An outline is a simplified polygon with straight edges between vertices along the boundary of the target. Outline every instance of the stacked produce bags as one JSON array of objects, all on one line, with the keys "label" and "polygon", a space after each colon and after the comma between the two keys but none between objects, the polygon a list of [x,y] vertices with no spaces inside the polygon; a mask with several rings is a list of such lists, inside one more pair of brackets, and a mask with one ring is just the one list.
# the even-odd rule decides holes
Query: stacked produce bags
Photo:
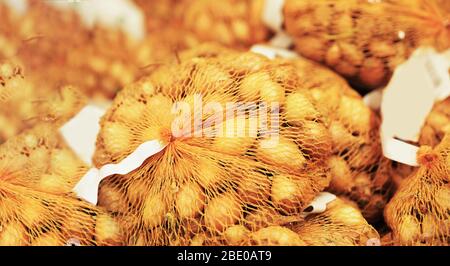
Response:
[{"label": "stacked produce bags", "polygon": [[[406,165],[387,155],[383,124],[387,116],[361,94],[388,86],[395,72],[420,47],[432,47],[436,53],[450,49],[449,10],[443,1],[374,1],[294,0],[278,1],[279,9],[272,7],[273,1],[228,0],[214,1],[126,1],[144,14],[145,37],[137,38],[120,29],[98,23],[89,26],[76,9],[64,9],[44,1],[28,0],[26,11],[18,12],[0,0],[0,164],[0,245],[128,245],[135,246],[174,245],[291,245],[295,246],[442,245],[449,245],[449,186],[450,98],[444,98],[448,76],[431,73],[432,83],[443,89],[424,121],[416,141],[402,142],[417,147],[417,166]],[[160,144],[160,149],[142,158],[142,145],[154,141]],[[97,126],[96,121],[99,97],[105,110]],[[76,123],[76,133],[61,129]],[[404,156],[404,149],[393,152]]]}]

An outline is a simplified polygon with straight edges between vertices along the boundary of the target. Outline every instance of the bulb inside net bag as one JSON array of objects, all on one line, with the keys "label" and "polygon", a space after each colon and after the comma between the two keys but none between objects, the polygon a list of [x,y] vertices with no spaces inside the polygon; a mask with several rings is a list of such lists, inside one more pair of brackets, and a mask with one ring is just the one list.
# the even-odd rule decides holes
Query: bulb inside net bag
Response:
[{"label": "bulb inside net bag", "polygon": [[10,183],[0,174],[0,246],[62,246],[66,245],[70,246],[75,245],[117,245],[122,243],[122,233],[121,228],[115,219],[104,211],[76,198],[72,197],[42,192],[26,187]]},{"label": "bulb inside net bag", "polygon": [[25,73],[20,63],[9,62],[0,62],[0,144],[9,138],[18,134],[24,130],[42,122],[47,122],[60,126],[78,112],[82,107],[86,101],[86,97],[75,88],[70,86],[65,86],[58,89],[37,86],[29,77],[28,73]]},{"label": "bulb inside net bag", "polygon": [[0,175],[2,180],[15,184],[51,193],[60,194],[70,193],[72,189],[85,173],[88,169],[87,165],[68,147],[57,131],[58,127],[53,124],[47,123],[41,123],[32,128],[25,130],[20,134],[9,139],[4,143],[0,145]]},{"label": "bulb inside net bag", "polygon": [[183,33],[178,42],[192,48],[201,43],[206,42],[216,42],[229,47],[238,48],[247,48],[256,43],[265,41],[269,36],[270,32],[261,19],[263,12],[265,1],[261,0],[236,0],[210,1],[206,0],[192,1],[148,1],[136,0],[135,2],[143,9],[146,16],[147,26],[147,30],[150,35],[162,28],[173,28]]},{"label": "bulb inside net bag", "polygon": [[[96,24],[91,27],[84,24],[81,16],[71,9],[61,9],[54,6],[59,3],[49,3],[54,1],[27,0],[28,6],[23,14],[15,14],[12,10],[0,3],[0,9],[2,13],[2,23],[6,25],[0,28],[0,58],[3,54],[7,59],[14,55],[22,60],[27,72],[27,76],[35,83],[44,88],[49,86],[50,90],[63,84],[70,84],[78,87],[85,93],[93,97],[104,98],[112,98],[119,88],[135,80],[141,73],[141,67],[153,62],[145,47],[147,43],[135,40],[122,31],[102,24]],[[86,1],[80,4],[85,8],[92,5],[92,9],[99,7],[97,1]],[[157,46],[161,50],[162,46]]]},{"label": "bulb inside net bag", "polygon": [[[126,229],[128,244],[163,245],[190,244],[196,236],[206,236],[209,244],[227,244],[223,237],[224,231],[233,225],[241,225],[253,231],[258,229],[254,221],[255,216],[266,216],[270,213],[277,213],[284,218],[296,217],[317,194],[328,186],[330,180],[326,164],[331,148],[331,139],[324,119],[315,105],[309,92],[298,86],[296,79],[288,79],[264,57],[253,53],[232,53],[221,56],[206,58],[196,57],[184,60],[180,64],[165,65],[146,78],[125,88],[119,94],[102,120],[94,161],[96,167],[121,161],[140,144],[149,140],[158,139],[168,144],[164,150],[149,158],[141,167],[126,175],[113,175],[102,181],[99,192],[99,204],[115,214],[130,227]],[[296,109],[300,117],[290,118],[285,108],[288,96],[295,93],[304,106]]]},{"label": "bulb inside net bag", "polygon": [[[287,219],[278,213],[269,213],[270,215],[259,213],[252,218],[257,226],[249,228],[242,225],[235,225],[227,228],[223,235],[224,240],[228,243],[235,246],[240,245],[289,245],[312,246],[353,246],[380,245],[380,240],[377,231],[367,223],[355,203],[344,199],[340,199],[333,196],[327,203],[322,202],[325,206],[324,212],[315,212],[311,213],[310,210],[318,207],[314,202],[306,208],[302,218],[291,219]],[[200,246],[208,243],[208,239],[203,235],[195,237],[191,244]],[[321,197],[325,196],[326,193],[322,193],[313,201],[321,201]],[[273,225],[274,221],[280,225]],[[326,197],[333,195],[329,194]]]},{"label": "bulb inside net bag", "polygon": [[[326,162],[331,171],[332,179],[329,190],[338,195],[345,196],[356,202],[361,209],[365,218],[372,222],[376,222],[382,218],[382,212],[385,205],[392,192],[391,179],[391,162],[383,157],[379,135],[380,117],[365,105],[361,97],[349,86],[347,82],[331,71],[313,62],[303,59],[275,59],[273,62],[281,72],[283,68],[294,66],[295,71],[300,74],[299,83],[301,87],[310,91],[320,111],[329,120],[328,127],[332,140],[332,155]],[[292,110],[291,115],[296,116],[295,110],[299,105],[299,100],[294,94],[286,100],[288,109]],[[290,75],[296,75],[283,70]]]},{"label": "bulb inside net bag", "polygon": [[386,85],[396,67],[404,61],[420,46],[431,46],[440,51],[450,48],[450,33],[449,20],[450,12],[434,0],[419,0],[407,1],[401,0],[379,1],[354,0],[348,1],[325,0],[317,1],[303,1],[287,0],[284,7],[285,29],[294,40],[296,50],[306,57],[327,65],[348,79],[356,85],[368,90]]},{"label": "bulb inside net bag", "polygon": [[385,218],[387,223],[393,232],[393,240],[396,245],[448,245],[450,233],[450,221],[449,210],[450,188],[449,184],[450,168],[450,134],[447,133],[440,144],[433,149],[428,146],[422,146],[418,153],[418,160],[420,164],[420,168],[405,180],[401,184],[395,195],[390,201],[386,207],[385,212]]},{"label": "bulb inside net bag", "polygon": [[[327,127],[332,138],[332,156],[326,161],[331,171],[332,179],[329,190],[338,195],[345,196],[357,202],[362,211],[365,218],[372,222],[376,222],[381,219],[384,207],[394,188],[391,181],[394,172],[390,160],[383,158],[379,134],[380,117],[366,105],[360,95],[349,86],[345,80],[333,72],[311,61],[302,58],[294,59],[287,59],[277,58],[271,61],[283,79],[294,80],[297,86],[309,91],[317,107],[327,120]],[[235,52],[220,45],[206,44],[180,53],[180,60],[197,57],[206,58],[215,58],[225,56],[234,56]],[[301,115],[302,98],[292,94],[286,98],[286,108],[287,116],[294,120]],[[258,67],[258,60],[250,58],[251,53],[246,53],[240,56],[249,58],[245,59],[252,62],[252,67]]]}]

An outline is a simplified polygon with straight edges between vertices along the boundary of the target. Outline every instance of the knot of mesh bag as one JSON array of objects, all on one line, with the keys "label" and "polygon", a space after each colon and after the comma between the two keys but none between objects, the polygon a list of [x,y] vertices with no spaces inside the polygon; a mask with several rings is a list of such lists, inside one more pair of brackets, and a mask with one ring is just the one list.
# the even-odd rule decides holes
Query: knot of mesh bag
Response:
[{"label": "knot of mesh bag", "polygon": [[[262,56],[251,53],[227,52],[215,55],[207,53],[198,57],[195,52],[182,58],[178,64],[160,66],[146,78],[123,89],[115,99],[113,104],[102,120],[94,160],[97,167],[122,160],[144,141],[170,136],[169,142],[166,148],[148,159],[141,167],[126,175],[114,175],[102,180],[99,192],[99,204],[114,212],[126,225],[128,243],[132,245],[169,245],[250,243],[248,235],[268,226],[281,226],[282,221],[300,219],[299,214],[318,193],[328,186],[330,178],[326,161],[332,149],[331,137],[327,127],[327,120],[320,111],[310,92],[302,88],[298,74],[293,66],[286,65],[281,69]],[[287,229],[274,228],[274,235],[287,233]],[[293,237],[292,244],[299,244]]]},{"label": "knot of mesh bag", "polygon": [[418,150],[417,157],[419,159],[417,159],[420,164],[421,165],[427,167],[431,167],[439,161],[439,155],[433,151],[432,147],[428,146],[423,146]]},{"label": "knot of mesh bag", "polygon": [[118,245],[123,244],[122,233],[121,228],[116,220],[104,211],[87,203],[73,197],[65,195],[59,195],[37,191],[23,186],[12,184],[6,181],[0,180],[0,225],[2,229],[0,232],[0,246],[61,246],[69,244],[84,245]]},{"label": "knot of mesh bag", "polygon": [[357,86],[369,91],[387,84],[395,68],[410,56],[414,50],[421,46],[432,46],[441,51],[450,48],[450,32],[447,25],[448,13],[443,14],[443,9],[438,5],[436,0],[390,1],[342,1],[332,0],[304,2],[306,1],[287,0],[284,9],[284,14],[286,31],[293,37],[295,44],[295,49],[304,56],[313,60],[327,65],[348,79]]},{"label": "knot of mesh bag", "polygon": [[420,154],[422,166],[401,183],[399,188],[386,207],[384,215],[387,223],[393,232],[393,239],[396,244],[403,245],[448,245],[450,233],[449,221],[450,221],[449,211],[450,185],[449,187],[450,165],[450,135],[447,134],[439,145],[432,150],[428,147],[422,148]]}]

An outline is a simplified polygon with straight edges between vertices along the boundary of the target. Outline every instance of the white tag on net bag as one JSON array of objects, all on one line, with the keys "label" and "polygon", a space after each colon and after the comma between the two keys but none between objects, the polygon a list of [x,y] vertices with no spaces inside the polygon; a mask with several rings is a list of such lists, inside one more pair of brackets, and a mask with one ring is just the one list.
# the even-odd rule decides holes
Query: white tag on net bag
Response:
[{"label": "white tag on net bag", "polygon": [[[98,190],[100,182],[107,177],[116,174],[123,175],[131,172],[139,167],[151,156],[161,151],[165,148],[165,144],[158,140],[150,140],[140,145],[129,155],[120,162],[116,164],[109,164],[105,165],[99,169],[91,168],[80,180],[73,190],[77,196],[95,205],[97,204],[98,196]],[[60,129],[62,135],[66,142],[82,160],[89,165],[92,165],[92,158],[95,151],[97,136],[100,130],[100,119],[107,110],[94,104],[90,104],[85,107],[73,118]]]},{"label": "white tag on net bag", "polygon": [[410,59],[396,69],[390,82],[383,92],[381,104],[382,123],[381,130],[381,137],[384,156],[395,161],[413,166],[418,166],[416,158],[418,147],[405,141],[417,142],[423,125],[434,104],[438,101],[442,100],[450,96],[450,79],[448,70],[450,66],[450,50],[444,54],[440,54],[429,48],[420,48],[412,55]]},{"label": "white tag on net bag", "polygon": [[327,208],[327,204],[335,200],[337,197],[333,194],[326,192],[321,192],[308,206],[303,212],[303,214],[307,216],[307,215],[312,214],[325,212]]},{"label": "white tag on net bag", "polygon": [[282,58],[294,59],[299,57],[296,53],[289,50],[287,50],[283,48],[279,48],[267,45],[259,44],[255,45],[253,45],[250,50],[252,52],[263,55],[269,59]]},{"label": "white tag on net bag", "polygon": [[287,48],[291,46],[293,42],[289,35],[283,31],[283,25],[284,19],[283,12],[283,8],[285,0],[264,0],[264,7],[262,16],[262,20],[265,24],[265,25],[277,34],[269,41],[270,45],[274,47]]},{"label": "white tag on net bag", "polygon": [[111,28],[118,28],[126,33],[131,37],[137,40],[142,40],[145,36],[145,17],[142,10],[136,6],[136,4],[131,0],[52,0],[54,1],[46,1],[59,9],[71,9],[78,13],[85,25],[91,27],[98,23]]}]

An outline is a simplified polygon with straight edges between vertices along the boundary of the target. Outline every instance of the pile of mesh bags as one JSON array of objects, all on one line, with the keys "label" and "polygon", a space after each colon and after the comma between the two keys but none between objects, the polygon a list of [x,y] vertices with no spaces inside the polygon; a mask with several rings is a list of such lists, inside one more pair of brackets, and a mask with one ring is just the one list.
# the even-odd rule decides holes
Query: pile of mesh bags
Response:
[{"label": "pile of mesh bags", "polygon": [[12,138],[0,146],[0,245],[21,245],[50,246],[73,245],[117,245],[123,243],[122,230],[116,220],[104,210],[79,199],[71,192],[74,185],[79,181],[87,167],[66,145],[62,139],[56,135],[57,130],[53,124],[43,123]]},{"label": "pile of mesh bags", "polygon": [[151,38],[141,41],[135,40],[122,31],[97,24],[91,28],[83,24],[82,18],[75,11],[56,8],[45,1],[35,0],[27,0],[28,8],[24,14],[19,14],[0,2],[0,12],[2,16],[2,26],[0,26],[0,59],[7,59],[18,58],[27,70],[29,77],[37,86],[56,88],[68,84],[76,86],[89,96],[100,98],[112,98],[120,88],[140,77],[144,72],[146,66],[163,56],[158,56],[158,52],[168,57],[172,51]]},{"label": "pile of mesh bags", "polygon": [[66,87],[55,93],[35,95],[40,91],[33,88],[25,77],[20,67],[11,63],[2,63],[0,67],[0,92],[1,106],[0,113],[5,120],[1,128],[0,163],[0,245],[31,245],[40,246],[81,245],[116,245],[122,243],[122,230],[112,216],[104,210],[77,198],[72,189],[87,171],[88,167],[67,145],[58,132],[58,127],[77,113],[86,99],[74,88]]},{"label": "pile of mesh bags", "polygon": [[[122,31],[99,25],[89,29],[75,12],[56,8],[43,1],[29,0],[25,14],[16,14],[0,2],[0,61],[0,88],[0,245],[293,245],[297,246],[340,245],[449,245],[448,193],[450,104],[448,98],[436,103],[423,125],[416,145],[422,146],[417,156],[420,167],[412,167],[384,158],[380,135],[381,115],[369,108],[355,89],[366,92],[386,85],[397,67],[421,46],[431,46],[440,51],[450,48],[446,1],[302,1],[285,1],[282,10],[283,29],[293,40],[292,49],[306,58],[273,58],[247,51],[253,44],[267,42],[275,33],[262,21],[267,1],[230,0],[218,1],[134,1],[146,15],[147,37],[136,41]],[[92,170],[71,148],[59,131],[87,102],[100,97],[114,99],[101,120],[93,160],[95,168],[121,163],[146,141],[159,140],[165,147],[128,174],[113,174],[103,179],[98,190],[98,205],[87,202],[73,190]],[[319,212],[313,203],[328,192],[337,195]]]},{"label": "pile of mesh bags", "polygon": [[[396,67],[406,60],[420,46],[429,45],[440,51],[450,48],[450,33],[448,23],[450,12],[447,1],[431,0],[422,0],[404,1],[400,0],[380,1],[356,0],[349,1],[327,0],[314,1],[302,0],[286,0],[282,7],[282,24],[279,30],[284,30],[293,40],[295,51],[308,58],[328,66],[343,76],[362,91],[367,91],[386,85]],[[148,32],[164,23],[176,21],[172,26],[182,29],[184,38],[204,41],[214,41],[233,48],[249,47],[256,43],[267,42],[273,35],[271,24],[277,22],[277,10],[272,10],[273,22],[264,18],[264,8],[268,1],[227,0],[218,2],[204,1],[176,1],[170,5],[165,1],[136,1],[143,9],[146,15]],[[200,41],[181,41],[185,43],[196,44]]]},{"label": "pile of mesh bags", "polygon": [[[122,89],[102,119],[94,160],[95,165],[99,168],[107,164],[120,162],[145,141],[157,139],[167,144],[164,150],[149,158],[142,166],[127,175],[114,175],[103,180],[99,192],[99,204],[113,213],[126,225],[127,244],[172,245],[188,245],[200,241],[203,245],[232,244],[227,239],[236,234],[248,236],[242,239],[255,244],[299,244],[298,237],[286,224],[302,223],[301,213],[320,191],[328,187],[335,171],[348,171],[349,178],[365,172],[365,161],[355,162],[356,167],[346,166],[346,160],[352,156],[340,154],[329,129],[332,120],[316,98],[322,91],[320,87],[315,93],[307,78],[314,77],[305,69],[320,67],[308,62],[271,61],[257,54],[227,51],[206,53],[208,49],[203,47],[180,55],[181,63],[162,66],[146,78]],[[367,109],[368,115],[358,129],[362,140],[355,141],[355,149],[369,149],[371,121],[377,118]],[[362,99],[338,78],[342,87],[335,87],[338,96],[348,93],[347,100],[363,107]],[[361,218],[356,220],[366,231],[354,228],[358,236],[364,233],[373,232],[357,208],[350,207]],[[372,197],[372,170],[367,175],[368,198]],[[334,74],[324,70],[325,80],[335,78]],[[280,243],[282,238],[291,236],[293,241]],[[352,118],[343,127],[359,123]],[[330,170],[335,161],[342,163]],[[173,112],[177,105],[179,114]],[[301,69],[301,63],[309,66]],[[326,234],[325,224],[322,233]]]},{"label": "pile of mesh bags", "polygon": [[[211,41],[237,49],[247,49],[257,43],[268,42],[274,34],[273,29],[267,25],[265,15],[269,1],[229,0],[214,2],[205,0],[191,1],[133,1],[145,15],[147,35],[141,40],[135,40],[122,31],[101,25],[91,28],[84,26],[79,15],[69,10],[60,10],[42,1],[28,0],[28,8],[25,14],[17,15],[0,3],[0,10],[4,23],[0,28],[0,55],[8,57],[18,54],[30,72],[39,74],[35,78],[43,84],[67,84],[76,85],[89,94],[110,98],[122,87],[146,75],[148,67],[177,56],[178,51]],[[356,0],[344,2],[335,0],[301,1],[284,1],[281,15],[282,27],[293,40],[295,51],[308,58],[328,66],[346,78],[361,91],[366,91],[386,85],[396,67],[407,59],[419,46],[430,45],[441,51],[450,48],[448,22],[449,10],[439,0],[389,1],[377,1]],[[56,45],[63,40],[66,45]]]}]

